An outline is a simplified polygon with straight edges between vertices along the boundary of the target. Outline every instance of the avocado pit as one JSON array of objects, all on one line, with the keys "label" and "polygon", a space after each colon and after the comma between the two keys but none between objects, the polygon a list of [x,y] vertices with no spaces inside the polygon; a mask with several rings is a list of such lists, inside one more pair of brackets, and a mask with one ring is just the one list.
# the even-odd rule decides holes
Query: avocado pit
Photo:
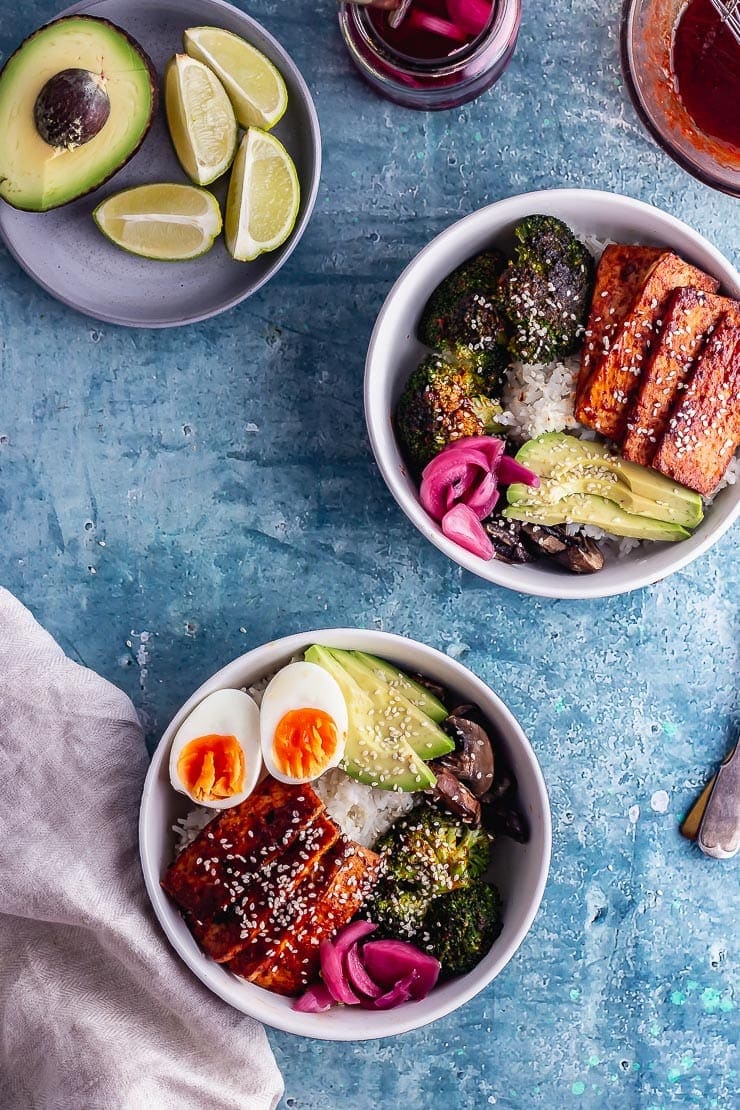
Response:
[{"label": "avocado pit", "polygon": [[88,142],[101,132],[109,118],[111,107],[104,77],[87,69],[69,68],[59,72],[47,81],[37,98],[34,106],[34,120],[40,136],[46,143],[55,148],[74,149]]},{"label": "avocado pit", "polygon": [[156,105],[157,85],[155,69],[144,51],[124,30],[99,17],[73,14],[48,23],[26,39],[6,61],[0,72],[0,198],[21,210],[39,212],[59,207],[96,189],[121,168],[139,148],[150,127]]}]

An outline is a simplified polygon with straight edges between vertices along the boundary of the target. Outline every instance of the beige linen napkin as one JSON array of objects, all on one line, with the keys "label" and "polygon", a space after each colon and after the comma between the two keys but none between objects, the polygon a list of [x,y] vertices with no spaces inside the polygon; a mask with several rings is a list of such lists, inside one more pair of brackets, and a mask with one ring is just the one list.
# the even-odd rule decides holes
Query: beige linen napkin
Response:
[{"label": "beige linen napkin", "polygon": [[138,809],[147,760],[140,727],[132,704],[122,692],[92,672],[70,661],[16,599],[0,588],[0,1106],[5,1110],[175,1110],[265,1110],[277,1104],[284,1087],[262,1028],[209,993],[172,952],[150,909],[139,868],[137,830]]}]

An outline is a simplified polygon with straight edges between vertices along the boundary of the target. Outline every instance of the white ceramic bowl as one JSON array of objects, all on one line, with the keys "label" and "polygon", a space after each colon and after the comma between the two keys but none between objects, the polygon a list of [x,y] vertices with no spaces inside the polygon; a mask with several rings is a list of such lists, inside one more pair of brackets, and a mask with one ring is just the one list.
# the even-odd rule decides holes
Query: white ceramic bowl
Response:
[{"label": "white ceramic bowl", "polygon": [[[377,631],[330,629],[295,635],[261,646],[230,663],[197,690],[170,723],[154,755],[144,786],[140,815],[140,854],[146,887],[155,912],[167,936],[186,964],[214,993],[239,1010],[277,1029],[326,1040],[363,1040],[399,1034],[424,1025],[457,1009],[492,981],[513,956],[529,930],[541,901],[549,867],[551,847],[551,823],[547,794],[540,768],[525,734],[506,706],[484,683],[463,666],[438,651],[407,638]],[[461,702],[477,703],[496,730],[496,741],[505,751],[518,782],[520,804],[531,826],[530,843],[523,845],[499,837],[493,847],[492,872],[505,902],[503,930],[486,957],[471,973],[436,988],[427,999],[384,1012],[359,1011],[352,1007],[338,1007],[322,1015],[293,1012],[290,1000],[241,980],[202,953],[173,903],[160,888],[160,879],[173,857],[173,822],[192,808],[186,798],[172,790],[168,775],[168,758],[172,737],[184,718],[204,696],[220,688],[248,686],[286,663],[314,642],[336,647],[361,649],[387,658],[408,670],[421,673],[451,689]]]},{"label": "white ceramic bowl", "polygon": [[445,230],[415,257],[392,288],[376,321],[367,356],[365,382],[365,411],[370,440],[380,470],[397,503],[420,532],[451,559],[481,578],[523,593],[556,598],[594,598],[627,592],[656,582],[691,562],[715,543],[740,513],[740,483],[728,487],[719,495],[690,539],[675,544],[647,543],[593,575],[577,576],[544,562],[511,566],[496,560],[485,562],[447,539],[419,503],[417,489],[407,471],[394,434],[392,415],[408,376],[427,350],[416,339],[416,328],[428,298],[441,279],[476,252],[491,246],[511,250],[513,225],[524,216],[540,213],[558,216],[578,233],[628,242],[666,246],[719,279],[722,292],[740,299],[740,276],[731,263],[702,236],[681,221],[645,203],[616,194],[588,190],[570,189],[535,192],[506,199],[472,213]]}]

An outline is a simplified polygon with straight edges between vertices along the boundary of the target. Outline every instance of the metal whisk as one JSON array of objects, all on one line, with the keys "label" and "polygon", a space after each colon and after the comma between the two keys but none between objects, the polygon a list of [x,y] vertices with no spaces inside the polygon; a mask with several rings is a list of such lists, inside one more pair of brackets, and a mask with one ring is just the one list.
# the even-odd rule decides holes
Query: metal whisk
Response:
[{"label": "metal whisk", "polygon": [[711,0],[712,5],[721,17],[722,21],[728,28],[736,40],[740,45],[740,0]]}]

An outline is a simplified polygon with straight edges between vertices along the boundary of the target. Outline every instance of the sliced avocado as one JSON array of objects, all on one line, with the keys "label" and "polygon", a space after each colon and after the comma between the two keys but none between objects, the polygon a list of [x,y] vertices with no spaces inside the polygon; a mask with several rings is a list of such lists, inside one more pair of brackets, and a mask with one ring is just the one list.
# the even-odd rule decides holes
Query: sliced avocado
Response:
[{"label": "sliced avocado", "polygon": [[354,651],[351,653],[375,674],[400,693],[432,720],[439,724],[448,717],[449,711],[437,697],[427,688],[386,660],[364,652]]},{"label": "sliced avocado", "polygon": [[612,501],[629,513],[686,526],[695,527],[695,516],[686,512],[688,507],[682,499],[669,503],[642,496],[632,491],[613,470],[589,466],[580,473],[574,471],[557,478],[542,478],[537,489],[518,483],[514,484],[507,489],[507,498],[510,504],[523,503],[530,505],[551,505],[565,497],[576,494],[592,494]]},{"label": "sliced avocado", "polygon": [[626,512],[614,502],[599,496],[584,494],[573,494],[557,501],[552,505],[521,502],[508,506],[503,512],[504,518],[524,521],[529,523],[551,526],[573,523],[593,525],[615,535],[645,540],[673,542],[689,538],[691,533],[679,525]]},{"label": "sliced avocado", "polygon": [[383,789],[410,792],[431,789],[437,780],[433,773],[402,736],[397,720],[386,717],[389,702],[380,685],[374,697],[362,688],[334,656],[331,650],[313,644],[305,653],[305,660],[320,665],[334,677],[343,693],[348,710],[349,724],[344,756],[341,765],[350,777],[362,783]]},{"label": "sliced avocado", "polygon": [[371,665],[366,664],[357,652],[338,649],[328,649],[337,661],[350,675],[360,687],[382,706],[384,718],[399,732],[418,756],[425,760],[431,760],[454,750],[454,741],[425,713],[407,698],[400,688],[388,682],[387,675],[382,675]]},{"label": "sliced avocado", "polygon": [[41,28],[27,39],[8,60],[0,73],[0,196],[17,209],[44,211],[67,203],[100,186],[132,157],[149,131],[157,100],[156,74],[148,55],[122,30],[105,19],[82,15],[61,18]]},{"label": "sliced avocado", "polygon": [[[649,468],[640,466],[612,453],[606,445],[581,439],[560,432],[545,434],[524,444],[515,459],[535,472],[542,479],[552,479],[562,484],[566,493],[588,493],[614,500],[627,511],[678,524],[693,530],[704,518],[701,496]],[[514,498],[520,499],[519,486],[514,491]],[[573,480],[583,484],[574,486]]]}]

